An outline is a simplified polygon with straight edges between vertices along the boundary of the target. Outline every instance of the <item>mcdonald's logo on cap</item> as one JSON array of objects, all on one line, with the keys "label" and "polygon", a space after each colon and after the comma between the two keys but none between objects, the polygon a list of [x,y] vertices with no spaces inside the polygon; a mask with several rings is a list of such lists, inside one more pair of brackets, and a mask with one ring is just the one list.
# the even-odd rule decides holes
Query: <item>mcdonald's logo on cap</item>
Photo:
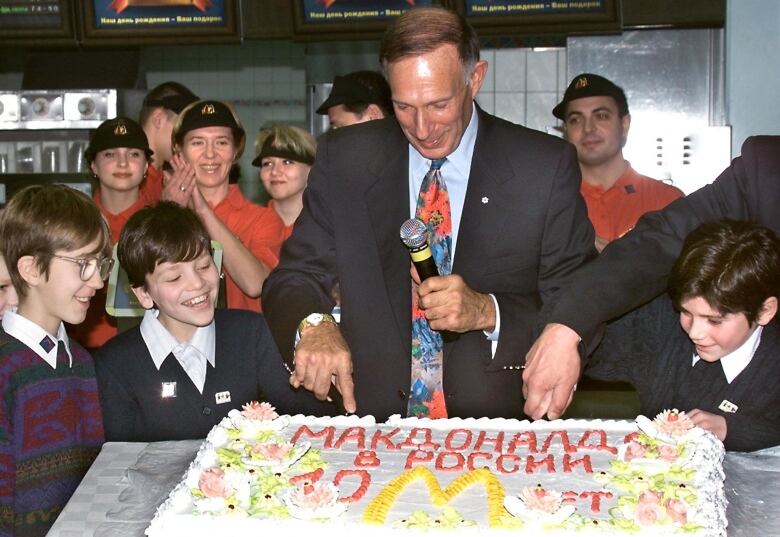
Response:
[{"label": "mcdonald's logo on cap", "polygon": [[210,115],[215,114],[215,109],[213,105],[214,104],[208,103],[203,106],[201,113],[203,115]]},{"label": "mcdonald's logo on cap", "polygon": [[114,134],[118,136],[122,136],[127,134],[127,129],[124,123],[118,123],[114,129]]},{"label": "mcdonald's logo on cap", "polygon": [[589,84],[587,77],[582,77],[578,78],[575,84],[575,88],[580,89],[587,87]]}]

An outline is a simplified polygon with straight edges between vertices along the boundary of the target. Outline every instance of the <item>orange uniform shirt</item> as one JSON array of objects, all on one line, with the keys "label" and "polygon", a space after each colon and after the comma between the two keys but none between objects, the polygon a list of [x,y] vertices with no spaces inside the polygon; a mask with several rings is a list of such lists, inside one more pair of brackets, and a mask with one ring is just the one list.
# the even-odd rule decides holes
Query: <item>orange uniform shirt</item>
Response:
[{"label": "orange uniform shirt", "polygon": [[[273,209],[256,205],[245,198],[236,184],[231,184],[229,188],[229,192],[226,198],[213,208],[214,212],[252,254],[270,269],[275,268],[279,261],[279,254],[284,237],[284,224]],[[253,298],[244,294],[231,277],[227,270],[223,270],[226,279],[227,301],[227,308],[244,309],[261,312],[260,298]]]},{"label": "orange uniform shirt", "polygon": [[[92,299],[85,320],[81,324],[69,327],[68,334],[86,348],[98,348],[118,333],[116,318],[109,316],[105,310],[108,286],[107,281],[103,288],[97,290],[95,295]],[[122,229],[131,216],[144,207],[159,202],[162,186],[162,174],[150,165],[148,169],[147,176],[141,186],[138,200],[125,210],[117,214],[112,214],[103,208],[99,187],[95,193],[93,198],[107,222],[111,233],[112,244],[117,244]]]},{"label": "orange uniform shirt", "polygon": [[675,187],[654,179],[639,174],[629,166],[626,171],[611,188],[605,190],[598,186],[594,186],[582,180],[581,193],[586,203],[589,218],[598,236],[611,241],[620,237],[632,228],[644,213],[661,209],[673,201],[684,196],[683,192]]}]

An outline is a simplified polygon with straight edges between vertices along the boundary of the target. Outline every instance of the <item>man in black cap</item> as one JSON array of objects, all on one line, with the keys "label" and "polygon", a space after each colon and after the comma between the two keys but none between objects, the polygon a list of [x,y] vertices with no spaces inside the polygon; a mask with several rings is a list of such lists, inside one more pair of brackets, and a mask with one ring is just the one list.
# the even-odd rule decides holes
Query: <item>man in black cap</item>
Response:
[{"label": "man in black cap", "polygon": [[389,85],[381,73],[374,71],[356,71],[343,76],[335,76],[329,97],[316,110],[317,114],[329,116],[331,128],[338,128],[394,115]]},{"label": "man in black cap", "polygon": [[627,138],[631,119],[625,94],[621,88],[602,76],[589,73],[584,73],[575,77],[568,87],[561,102],[553,110],[553,115],[562,120],[565,138],[576,147],[582,176],[581,193],[586,202],[589,218],[596,232],[596,247],[600,251],[610,242],[620,237],[632,228],[641,215],[649,211],[662,209],[672,201],[685,195],[679,189],[654,179],[638,174],[623,157],[622,150]]}]

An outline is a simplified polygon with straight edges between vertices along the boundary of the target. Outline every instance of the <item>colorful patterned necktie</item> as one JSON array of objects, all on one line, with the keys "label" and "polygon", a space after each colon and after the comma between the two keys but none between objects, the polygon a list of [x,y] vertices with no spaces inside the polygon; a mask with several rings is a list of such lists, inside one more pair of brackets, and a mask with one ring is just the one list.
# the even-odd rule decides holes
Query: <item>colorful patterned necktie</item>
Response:
[{"label": "colorful patterned necktie", "polygon": [[[422,311],[418,306],[417,285],[412,285],[412,334],[411,387],[408,408],[408,416],[439,418],[446,418],[447,414],[443,389],[443,341],[440,333],[431,329]],[[452,226],[449,197],[440,169],[446,159],[432,161],[431,166],[422,183],[418,197],[415,217],[427,225],[429,236],[429,244],[440,275],[449,275],[451,271],[451,260]]]}]

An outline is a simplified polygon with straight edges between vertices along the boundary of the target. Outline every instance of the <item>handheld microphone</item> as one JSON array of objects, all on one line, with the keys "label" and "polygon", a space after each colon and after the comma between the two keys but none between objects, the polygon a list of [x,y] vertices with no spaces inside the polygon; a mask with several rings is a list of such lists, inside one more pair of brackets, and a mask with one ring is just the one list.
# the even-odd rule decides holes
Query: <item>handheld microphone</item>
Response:
[{"label": "handheld microphone", "polygon": [[420,278],[421,282],[430,277],[439,275],[431,249],[428,243],[428,231],[426,225],[417,218],[407,219],[401,226],[400,231],[400,237],[405,246],[409,249],[411,258]]},{"label": "handheld microphone", "polygon": [[[430,277],[439,275],[438,269],[435,263],[431,249],[428,243],[428,233],[427,226],[419,219],[414,218],[406,220],[401,226],[400,231],[400,237],[405,246],[409,249],[411,258],[419,276],[421,282]],[[459,339],[459,334],[445,330],[440,332],[444,341],[449,342]]]}]

